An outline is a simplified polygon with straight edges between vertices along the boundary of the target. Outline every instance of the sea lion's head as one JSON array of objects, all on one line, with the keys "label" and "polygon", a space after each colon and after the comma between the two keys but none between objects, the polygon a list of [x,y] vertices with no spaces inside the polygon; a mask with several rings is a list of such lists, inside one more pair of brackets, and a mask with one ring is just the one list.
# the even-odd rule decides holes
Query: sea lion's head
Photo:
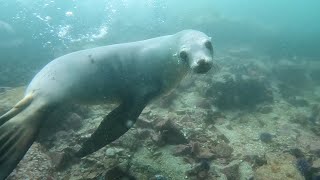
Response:
[{"label": "sea lion's head", "polygon": [[211,40],[212,39],[205,34],[199,31],[193,30],[185,30],[180,32],[181,33],[180,44],[180,48],[178,54],[179,58],[183,61],[187,63],[193,72],[202,74],[207,72],[212,68],[213,64],[213,46]]}]

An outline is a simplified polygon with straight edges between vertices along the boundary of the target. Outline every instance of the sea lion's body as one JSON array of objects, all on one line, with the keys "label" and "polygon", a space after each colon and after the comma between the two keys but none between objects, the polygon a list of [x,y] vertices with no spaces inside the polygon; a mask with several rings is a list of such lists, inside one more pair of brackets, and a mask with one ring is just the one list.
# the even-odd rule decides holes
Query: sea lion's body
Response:
[{"label": "sea lion's body", "polygon": [[[178,50],[172,35],[152,39],[130,43],[119,44],[94,48],[75,52],[58,58],[46,65],[35,77],[27,88],[26,94],[32,93],[50,102],[68,102],[72,101],[85,103],[94,102],[98,103],[103,101],[114,100],[120,101],[128,95],[144,90],[150,86],[155,87],[163,92],[173,88],[184,76],[190,68],[186,65],[182,66],[178,63],[178,57],[174,55]],[[160,46],[167,47],[164,49],[158,47]],[[170,61],[173,59],[177,59],[176,61]]]},{"label": "sea lion's body", "polygon": [[70,103],[100,103],[116,101],[121,104],[105,117],[97,129],[74,156],[82,157],[94,152],[121,136],[131,127],[147,104],[155,98],[172,90],[190,70],[199,73],[205,73],[213,66],[212,59],[213,52],[210,38],[200,31],[186,30],[175,34],[136,42],[99,47],[75,52],[59,57],[48,64],[33,78],[26,91],[25,97],[8,112],[0,117],[0,180],[5,179],[20,161],[35,139],[41,126],[53,110],[60,105]]}]

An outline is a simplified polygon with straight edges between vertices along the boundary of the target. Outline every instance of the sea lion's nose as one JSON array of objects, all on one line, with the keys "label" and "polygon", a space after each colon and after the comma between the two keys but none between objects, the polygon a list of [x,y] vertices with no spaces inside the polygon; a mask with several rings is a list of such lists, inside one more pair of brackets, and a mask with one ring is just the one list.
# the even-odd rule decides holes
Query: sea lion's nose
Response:
[{"label": "sea lion's nose", "polygon": [[197,62],[198,66],[205,66],[206,64],[206,60],[205,59],[201,59]]},{"label": "sea lion's nose", "polygon": [[197,66],[195,70],[197,73],[204,73],[210,70],[212,66],[212,62],[203,58],[203,59],[198,60],[197,62]]}]

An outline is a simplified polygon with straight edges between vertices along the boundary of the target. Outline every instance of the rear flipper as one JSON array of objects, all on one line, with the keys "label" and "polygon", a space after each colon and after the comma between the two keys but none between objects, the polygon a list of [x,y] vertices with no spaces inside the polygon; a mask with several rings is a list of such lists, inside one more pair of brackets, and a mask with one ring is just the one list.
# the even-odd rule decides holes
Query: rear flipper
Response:
[{"label": "rear flipper", "polygon": [[44,109],[44,104],[33,102],[24,106],[24,109],[20,109],[19,112],[13,110],[14,114],[6,113],[10,115],[8,116],[5,115],[0,118],[5,119],[5,121],[0,127],[0,180],[4,180],[13,170],[19,162],[23,157],[34,141],[37,135],[44,118],[47,113]]},{"label": "rear flipper", "polygon": [[0,126],[4,124],[7,121],[19,113],[23,110],[32,102],[33,98],[32,94],[28,94],[30,95],[27,95],[20,101],[9,111],[0,117]]}]

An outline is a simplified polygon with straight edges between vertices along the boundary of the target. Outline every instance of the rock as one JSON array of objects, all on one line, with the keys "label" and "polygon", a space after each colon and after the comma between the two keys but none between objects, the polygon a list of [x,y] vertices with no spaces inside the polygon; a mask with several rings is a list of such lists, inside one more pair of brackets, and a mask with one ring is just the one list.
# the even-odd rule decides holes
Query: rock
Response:
[{"label": "rock", "polygon": [[317,147],[313,147],[315,148],[310,149],[310,151],[315,157],[320,158],[320,149]]},{"label": "rock", "polygon": [[96,171],[93,171],[89,172],[90,173],[84,175],[84,179],[89,180],[93,180],[102,179],[103,177],[102,173]]},{"label": "rock", "polygon": [[81,117],[76,113],[71,113],[67,118],[69,129],[73,129],[77,130],[81,128],[82,126],[82,117]]},{"label": "rock", "polygon": [[146,139],[151,136],[151,130],[145,129],[138,129],[135,135],[136,138],[140,140],[142,140]]},{"label": "rock", "polygon": [[239,180],[248,180],[253,179],[253,175],[254,175],[253,169],[249,163],[244,161],[245,162],[240,163],[239,168],[239,176],[240,176]]},{"label": "rock", "polygon": [[258,107],[257,111],[263,114],[267,114],[272,112],[273,108],[272,110],[272,106],[261,106],[259,107]]},{"label": "rock", "polygon": [[163,120],[165,121],[160,121],[160,122],[156,124],[155,129],[160,133],[158,138],[166,144],[174,145],[179,144],[184,144],[188,143],[188,141],[181,131],[178,128],[171,120]]},{"label": "rock", "polygon": [[137,127],[144,128],[152,128],[153,126],[152,121],[148,120],[145,118],[141,118],[143,117],[139,118],[135,124]]},{"label": "rock", "polygon": [[307,159],[303,158],[298,158],[295,164],[296,164],[297,169],[299,170],[301,175],[302,175],[307,179],[311,179],[312,175],[311,166],[310,162]]},{"label": "rock", "polygon": [[118,154],[123,152],[125,150],[121,148],[111,147],[107,149],[105,153],[105,155],[109,157],[113,157]]},{"label": "rock", "polygon": [[308,80],[306,72],[307,69],[304,67],[298,64],[288,64],[290,63],[283,64],[282,62],[282,64],[275,66],[275,68],[273,70],[274,74],[276,77],[278,79],[284,83],[285,83],[291,86],[298,87],[305,87],[305,86],[308,81]]},{"label": "rock", "polygon": [[302,124],[300,125],[306,126],[308,122],[309,117],[307,117],[309,116],[303,113],[297,113],[293,114],[290,118],[290,119],[293,123]]},{"label": "rock", "polygon": [[190,142],[189,144],[185,144],[177,145],[174,150],[173,154],[177,156],[188,156],[192,158],[197,161],[210,160],[214,158],[216,156],[210,150],[210,149],[200,147],[199,143],[195,142]]},{"label": "rock", "polygon": [[320,84],[320,69],[315,69],[311,71],[310,74],[311,79],[316,83]]},{"label": "rock", "polygon": [[204,97],[203,99],[199,99],[197,103],[196,101],[196,107],[204,109],[211,109],[212,104],[206,99]]},{"label": "rock", "polygon": [[19,164],[11,174],[8,178],[8,180],[21,179],[53,179],[54,173],[54,168],[52,164],[51,165],[50,157],[46,154],[45,153],[44,149],[40,144],[35,142],[28,151],[27,153]]},{"label": "rock", "polygon": [[54,152],[50,152],[52,153],[49,153],[49,155],[51,158],[52,163],[54,167],[56,170],[60,170],[66,167],[66,166],[63,153]]},{"label": "rock", "polygon": [[265,157],[264,156],[252,155],[247,155],[245,156],[244,156],[243,160],[248,162],[253,165],[254,168],[262,166],[268,163],[267,162],[267,161]]},{"label": "rock", "polygon": [[194,178],[196,178],[198,180],[202,180],[206,179],[210,176],[209,172],[210,168],[210,163],[207,161],[201,161],[201,162],[195,165],[192,169],[187,171],[186,174],[191,177]]},{"label": "rock", "polygon": [[312,106],[311,112],[311,116],[309,118],[310,122],[314,124],[317,124],[315,123],[320,122],[320,105],[318,104],[316,104]]},{"label": "rock", "polygon": [[104,179],[107,180],[119,180],[117,179],[122,180],[122,179],[129,180],[136,180],[136,178],[129,173],[117,166],[115,167],[114,167],[108,170],[105,175]]},{"label": "rock", "polygon": [[234,161],[235,162],[232,162],[228,165],[224,167],[221,171],[222,172],[226,175],[228,180],[230,179],[231,180],[231,179],[234,180],[239,180],[240,176],[239,178],[239,163]]},{"label": "rock", "polygon": [[167,178],[165,176],[157,174],[158,175],[154,175],[156,176],[150,178],[149,180],[167,180]]},{"label": "rock", "polygon": [[201,150],[200,145],[198,142],[190,142],[191,150],[192,154],[196,156],[200,154],[198,153],[201,153],[202,148]]},{"label": "rock", "polygon": [[66,148],[62,151],[64,152],[49,152],[49,155],[51,159],[51,161],[55,170],[60,171],[65,169],[74,163],[76,163],[80,160],[73,156],[77,152],[73,149],[69,148]]},{"label": "rock", "polygon": [[211,98],[214,105],[221,109],[233,109],[246,108],[250,108],[262,103],[268,103],[273,102],[273,96],[271,88],[269,84],[266,79],[254,77],[242,76],[241,75],[237,76],[232,74],[227,74],[229,75],[218,78],[213,81],[212,86],[208,89],[206,93],[205,93],[207,97]]},{"label": "rock", "polygon": [[256,170],[254,174],[254,178],[258,180],[271,180],[269,179],[276,180],[290,179],[299,180],[304,180],[304,177],[303,177],[295,166],[295,164],[296,158],[289,154],[283,153],[281,154],[267,154],[267,164],[260,167]]},{"label": "rock", "polygon": [[262,142],[267,143],[271,143],[273,138],[273,135],[267,132],[262,132],[264,133],[260,133],[259,138]]},{"label": "rock", "polygon": [[233,148],[226,143],[222,142],[219,143],[212,149],[213,153],[216,158],[229,158],[231,157],[233,152]]},{"label": "rock", "polygon": [[152,133],[151,136],[152,141],[155,142],[156,145],[160,146],[164,146],[165,144],[165,142],[164,142],[160,133],[161,132],[157,133]]},{"label": "rock", "polygon": [[302,98],[299,98],[295,96],[292,96],[286,99],[287,101],[288,102],[294,106],[299,107],[305,107],[309,106],[309,102],[306,100]]},{"label": "rock", "polygon": [[225,141],[223,142],[228,143],[231,141],[223,134],[219,134],[218,136],[217,134],[217,139],[220,140]]},{"label": "rock", "polygon": [[224,118],[225,118],[225,115],[220,111],[216,109],[207,109],[203,118],[202,118],[206,124],[215,124],[217,120]]},{"label": "rock", "polygon": [[312,168],[315,168],[320,170],[320,158],[318,158],[314,160],[312,164]]},{"label": "rock", "polygon": [[188,144],[187,145],[181,144],[182,145],[177,145],[174,150],[173,154],[177,156],[182,156],[191,155],[192,151],[192,147]]},{"label": "rock", "polygon": [[215,158],[215,154],[210,151],[207,149],[201,149],[200,151],[196,156],[198,160],[213,160],[211,159]]},{"label": "rock", "polygon": [[177,98],[179,94],[175,91],[174,91],[169,94],[161,98],[159,102],[160,107],[167,108],[171,106],[176,98]]},{"label": "rock", "polygon": [[303,151],[298,148],[291,148],[293,149],[289,149],[288,152],[289,153],[297,158],[304,158],[305,156],[303,152],[301,152]]}]

